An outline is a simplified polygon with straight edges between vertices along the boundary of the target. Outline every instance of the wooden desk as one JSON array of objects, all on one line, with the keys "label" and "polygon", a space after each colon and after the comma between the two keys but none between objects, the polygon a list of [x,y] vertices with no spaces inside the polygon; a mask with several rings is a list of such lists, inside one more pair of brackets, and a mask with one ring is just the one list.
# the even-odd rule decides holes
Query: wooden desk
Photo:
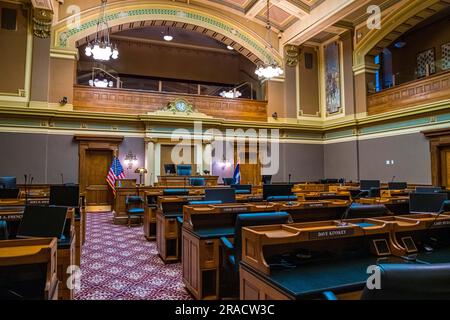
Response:
[{"label": "wooden desk", "polygon": [[305,200],[328,200],[337,199],[346,200],[350,200],[350,194],[348,191],[330,192],[319,192],[303,191],[302,191],[294,193],[300,198],[301,197]]},{"label": "wooden desk", "polygon": [[[146,202],[146,208],[149,205],[156,205],[157,197],[163,195],[163,191],[167,189],[180,189],[180,186],[171,186],[167,187],[159,186],[137,186],[133,187],[116,187],[117,195],[113,203],[112,207],[114,215],[114,224],[127,224],[127,218],[125,201],[127,196],[141,196]],[[189,187],[181,189],[188,189],[190,195],[195,195],[204,194],[205,187]],[[156,224],[156,213],[153,216],[153,220]],[[157,234],[153,234],[149,237],[154,239]],[[217,187],[224,187],[222,186],[214,186]],[[215,188],[214,187],[207,187],[209,188]]]},{"label": "wooden desk", "polygon": [[[419,245],[417,250],[410,250],[402,240],[406,237],[411,237],[417,245],[432,230],[433,237],[444,238],[449,244],[450,213],[439,217],[435,214],[411,215],[383,217],[371,219],[356,219],[346,220],[343,226],[337,221],[243,228],[243,248],[240,269],[240,294],[242,300],[295,299],[320,299],[323,291],[332,291],[341,299],[360,299],[360,291],[364,288],[369,275],[365,272],[368,266],[382,263],[413,264],[450,263],[450,246],[439,248],[434,252],[424,252]],[[305,255],[309,249],[319,252],[327,253],[328,257],[311,259],[305,258],[293,268],[277,268],[273,267],[277,261],[277,255],[301,251]],[[387,242],[390,252],[382,257],[372,243],[382,240]],[[413,259],[404,257],[414,253]],[[351,255],[344,254],[348,248]]]},{"label": "wooden desk", "polygon": [[57,248],[56,239],[43,238],[41,239],[35,239],[13,240],[0,241],[0,267],[11,267],[34,264],[39,264],[43,263],[47,264],[47,268],[45,290],[42,296],[47,300],[58,300],[58,282],[56,270],[57,262]]},{"label": "wooden desk", "polygon": [[257,203],[253,204],[247,204],[202,205],[188,206],[184,206],[183,213],[182,242],[182,259],[183,281],[186,287],[196,299],[203,299],[207,300],[219,298],[220,237],[224,237],[233,238],[235,225],[236,215],[241,213],[262,212],[269,212],[276,211],[276,205],[272,203],[266,204]]}]

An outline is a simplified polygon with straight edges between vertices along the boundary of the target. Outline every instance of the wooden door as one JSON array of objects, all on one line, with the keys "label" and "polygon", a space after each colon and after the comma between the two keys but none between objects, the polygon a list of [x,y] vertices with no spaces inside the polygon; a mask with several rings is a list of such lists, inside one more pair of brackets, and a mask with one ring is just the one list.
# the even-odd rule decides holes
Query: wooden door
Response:
[{"label": "wooden door", "polygon": [[109,186],[106,181],[106,179],[112,160],[112,150],[87,150],[86,153],[85,173],[86,181],[86,194],[87,204],[91,206],[104,206],[112,204],[112,193]]},{"label": "wooden door", "polygon": [[441,176],[442,185],[446,187],[450,187],[450,147],[448,147],[441,150],[441,166],[440,170]]}]

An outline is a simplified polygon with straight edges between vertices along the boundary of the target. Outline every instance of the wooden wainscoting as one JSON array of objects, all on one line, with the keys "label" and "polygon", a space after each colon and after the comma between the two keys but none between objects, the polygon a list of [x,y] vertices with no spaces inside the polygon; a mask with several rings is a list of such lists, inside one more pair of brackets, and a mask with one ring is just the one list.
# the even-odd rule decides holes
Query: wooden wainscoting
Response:
[{"label": "wooden wainscoting", "polygon": [[378,114],[387,112],[400,110],[429,103],[436,102],[450,98],[450,71],[431,76],[426,78],[420,79],[390,88],[377,93],[368,95],[368,111],[369,115]]},{"label": "wooden wainscoting", "polygon": [[176,99],[184,98],[194,105],[195,111],[220,119],[267,122],[267,102],[242,99],[229,99],[218,97],[183,94],[150,92],[121,89],[108,89],[94,88],[86,86],[74,86],[74,110],[81,111],[135,114],[144,114],[161,110]]}]

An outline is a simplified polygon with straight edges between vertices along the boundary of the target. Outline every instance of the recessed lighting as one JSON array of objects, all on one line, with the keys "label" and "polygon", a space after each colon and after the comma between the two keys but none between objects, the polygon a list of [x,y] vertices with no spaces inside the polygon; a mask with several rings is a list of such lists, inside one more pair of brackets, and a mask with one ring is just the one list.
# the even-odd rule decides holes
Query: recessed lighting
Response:
[{"label": "recessed lighting", "polygon": [[164,38],[165,41],[172,41],[173,40],[173,36],[169,35],[165,35]]},{"label": "recessed lighting", "polygon": [[234,50],[234,48],[232,46],[228,45],[227,44],[227,49],[230,50]]}]

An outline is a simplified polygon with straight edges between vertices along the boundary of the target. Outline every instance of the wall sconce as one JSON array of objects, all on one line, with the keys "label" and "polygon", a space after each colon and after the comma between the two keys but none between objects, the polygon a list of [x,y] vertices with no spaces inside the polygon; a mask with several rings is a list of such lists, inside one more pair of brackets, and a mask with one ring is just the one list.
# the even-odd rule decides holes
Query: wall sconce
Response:
[{"label": "wall sconce", "polygon": [[134,172],[139,174],[139,184],[140,186],[144,186],[146,184],[144,183],[145,179],[144,178],[146,173],[148,173],[148,170],[145,168],[137,168]]},{"label": "wall sconce", "polygon": [[136,155],[129,151],[129,152],[126,156],[124,160],[124,163],[127,167],[128,165],[128,169],[132,169],[133,166],[137,165],[138,161]]}]

